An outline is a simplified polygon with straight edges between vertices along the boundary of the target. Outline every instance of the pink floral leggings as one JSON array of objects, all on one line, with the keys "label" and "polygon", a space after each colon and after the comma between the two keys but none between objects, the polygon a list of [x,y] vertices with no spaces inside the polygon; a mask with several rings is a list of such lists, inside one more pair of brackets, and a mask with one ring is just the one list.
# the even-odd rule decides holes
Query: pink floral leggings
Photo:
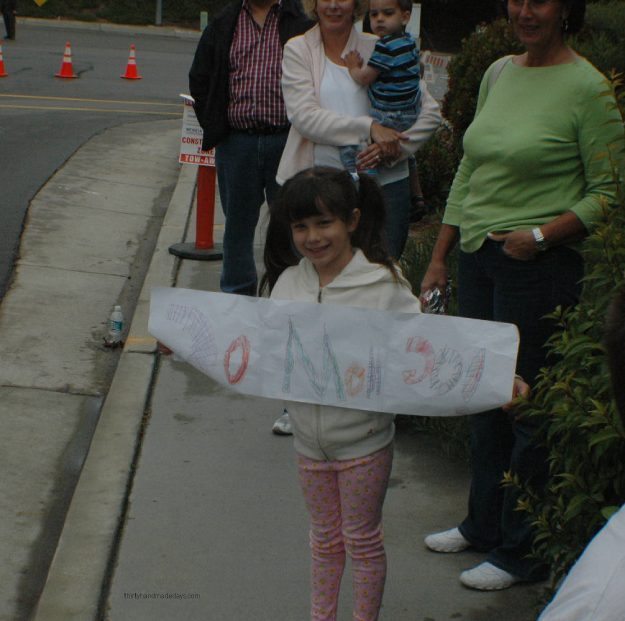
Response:
[{"label": "pink floral leggings", "polygon": [[377,621],[380,610],[386,575],[386,556],[383,543],[382,524],[382,508],[393,461],[393,447],[389,446],[363,458],[341,461],[316,461],[298,455],[299,480],[311,519],[310,540],[312,555],[311,596],[311,621],[335,621],[340,583],[344,568],[346,550],[351,558],[354,596],[353,621]]}]

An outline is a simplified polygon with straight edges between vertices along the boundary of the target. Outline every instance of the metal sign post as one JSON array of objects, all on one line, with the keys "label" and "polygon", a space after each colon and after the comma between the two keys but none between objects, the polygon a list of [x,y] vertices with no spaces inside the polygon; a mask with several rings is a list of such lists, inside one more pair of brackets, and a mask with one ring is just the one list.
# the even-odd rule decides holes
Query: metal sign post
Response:
[{"label": "metal sign post", "polygon": [[223,255],[221,244],[214,244],[213,237],[216,185],[216,176],[214,150],[204,152],[201,148],[203,133],[193,109],[193,98],[187,95],[182,95],[184,102],[183,124],[179,159],[181,163],[198,164],[196,224],[196,238],[194,243],[180,243],[172,245],[169,249],[170,253],[185,259],[206,260],[221,260]]}]

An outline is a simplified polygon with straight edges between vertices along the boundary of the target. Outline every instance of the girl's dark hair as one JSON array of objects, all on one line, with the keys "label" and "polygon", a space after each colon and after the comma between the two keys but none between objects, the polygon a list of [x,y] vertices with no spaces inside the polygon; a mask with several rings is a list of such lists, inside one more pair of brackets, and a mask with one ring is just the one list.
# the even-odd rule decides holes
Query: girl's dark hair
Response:
[{"label": "girl's dark hair", "polygon": [[[569,11],[569,15],[562,25],[563,32],[567,34],[574,34],[580,31],[584,24],[584,20],[586,8],[586,0],[561,0],[565,7],[567,7]],[[505,15],[508,16],[507,9],[507,0],[502,0]]]},{"label": "girl's dark hair", "polygon": [[361,249],[369,261],[383,265],[397,278],[397,268],[387,249],[384,233],[386,210],[382,193],[376,181],[366,174],[359,175],[357,182],[348,171],[327,167],[313,167],[297,173],[283,185],[271,207],[264,252],[265,273],[260,282],[260,293],[271,291],[281,273],[288,267],[297,264],[300,259],[293,246],[290,226],[292,222],[321,214],[323,208],[345,222],[350,221],[354,209],[360,209],[359,224],[351,236],[352,245]]}]

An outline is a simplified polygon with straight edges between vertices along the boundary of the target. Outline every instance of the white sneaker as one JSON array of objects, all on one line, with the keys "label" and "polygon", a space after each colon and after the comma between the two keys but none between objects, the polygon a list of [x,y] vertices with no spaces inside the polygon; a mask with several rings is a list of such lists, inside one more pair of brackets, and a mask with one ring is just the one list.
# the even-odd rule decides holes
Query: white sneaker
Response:
[{"label": "white sneaker", "polygon": [[488,591],[495,590],[500,590],[508,588],[514,584],[521,581],[520,578],[501,569],[488,562],[484,562],[472,569],[462,572],[460,576],[460,580],[463,585],[473,589]]},{"label": "white sneaker", "polygon": [[284,410],[283,414],[275,421],[272,427],[272,432],[277,435],[292,435],[292,428],[288,412],[287,410]]},{"label": "white sneaker", "polygon": [[445,531],[429,535],[424,540],[425,545],[431,550],[443,553],[453,553],[462,551],[470,547],[470,542],[466,540],[457,527]]}]

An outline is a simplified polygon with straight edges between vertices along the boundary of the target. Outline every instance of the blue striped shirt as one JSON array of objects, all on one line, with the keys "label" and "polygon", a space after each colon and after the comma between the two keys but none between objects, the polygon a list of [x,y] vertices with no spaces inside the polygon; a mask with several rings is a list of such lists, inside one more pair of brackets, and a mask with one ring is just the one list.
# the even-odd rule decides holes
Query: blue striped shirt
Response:
[{"label": "blue striped shirt", "polygon": [[374,108],[388,111],[417,108],[420,100],[420,91],[419,84],[420,78],[419,53],[414,39],[409,33],[394,33],[379,39],[376,43],[374,51],[367,64],[380,72],[376,81],[371,84],[368,91],[370,100]]}]

